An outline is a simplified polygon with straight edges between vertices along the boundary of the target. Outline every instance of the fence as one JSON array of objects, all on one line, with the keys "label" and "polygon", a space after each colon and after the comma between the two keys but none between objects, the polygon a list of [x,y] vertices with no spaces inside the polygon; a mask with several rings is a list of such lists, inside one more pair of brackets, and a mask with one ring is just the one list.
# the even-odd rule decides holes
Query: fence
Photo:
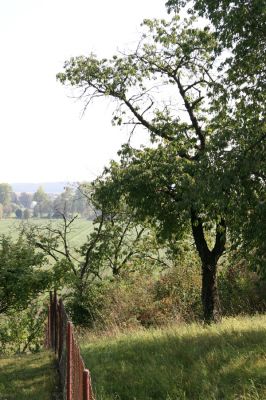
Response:
[{"label": "fence", "polygon": [[57,356],[60,378],[64,400],[95,400],[92,390],[90,374],[89,370],[85,368],[84,362],[80,354],[80,349],[75,338],[72,324],[69,320],[61,298],[58,302],[56,291],[54,293],[50,292],[50,303],[48,313],[48,322],[46,332],[46,347],[53,349]]}]

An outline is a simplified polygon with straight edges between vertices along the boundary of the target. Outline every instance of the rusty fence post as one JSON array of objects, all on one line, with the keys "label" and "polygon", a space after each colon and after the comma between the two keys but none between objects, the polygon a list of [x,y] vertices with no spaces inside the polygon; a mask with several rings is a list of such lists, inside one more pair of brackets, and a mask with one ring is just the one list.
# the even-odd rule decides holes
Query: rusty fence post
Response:
[{"label": "rusty fence post", "polygon": [[54,348],[54,309],[53,298],[53,294],[51,290],[50,292],[50,344],[51,348]]},{"label": "rusty fence post", "polygon": [[50,335],[51,327],[50,329],[51,322],[50,309],[50,305],[48,305],[48,320],[46,328],[46,348],[50,348],[51,346]]},{"label": "rusty fence post", "polygon": [[57,293],[55,288],[54,293],[54,352],[56,353],[58,349],[58,318],[57,311],[58,313],[57,306]]},{"label": "rusty fence post", "polygon": [[85,369],[83,372],[83,400],[92,400],[92,396],[91,383],[90,373],[88,369]]},{"label": "rusty fence post", "polygon": [[73,328],[71,322],[68,321],[67,326],[67,400],[72,400],[72,375],[73,357]]},{"label": "rusty fence post", "polygon": [[58,313],[59,317],[58,330],[58,336],[59,340],[58,347],[58,359],[60,363],[60,361],[62,356],[63,344],[63,321],[62,300],[60,297],[59,302],[59,304],[58,308],[59,312]]}]

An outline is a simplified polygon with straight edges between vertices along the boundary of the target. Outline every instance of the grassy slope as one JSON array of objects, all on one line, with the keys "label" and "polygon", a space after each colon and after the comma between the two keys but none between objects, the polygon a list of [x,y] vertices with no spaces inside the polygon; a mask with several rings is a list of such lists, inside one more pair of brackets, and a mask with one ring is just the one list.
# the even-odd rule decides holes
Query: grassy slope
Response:
[{"label": "grassy slope", "polygon": [[37,354],[19,356],[15,356],[7,358],[0,358],[0,400],[52,400],[52,394],[56,388],[56,375],[53,355],[48,352],[42,352]]},{"label": "grassy slope", "polygon": [[92,379],[97,396],[97,400],[151,400],[179,400],[234,399],[251,400],[266,399],[266,317],[258,316],[251,318],[226,319],[222,324],[205,328],[197,325],[189,325],[181,327],[143,331],[127,334],[119,334],[115,337],[91,338],[83,341],[82,352],[87,366],[92,372]]}]

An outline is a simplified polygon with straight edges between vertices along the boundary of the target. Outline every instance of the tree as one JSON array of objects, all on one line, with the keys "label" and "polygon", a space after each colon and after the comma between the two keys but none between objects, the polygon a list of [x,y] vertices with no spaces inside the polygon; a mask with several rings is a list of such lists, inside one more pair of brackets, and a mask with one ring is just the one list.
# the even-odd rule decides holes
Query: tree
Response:
[{"label": "tree", "polygon": [[33,196],[33,200],[37,202],[36,206],[34,208],[34,216],[38,216],[42,217],[44,213],[49,213],[51,206],[49,199],[49,197],[42,187],[39,187],[37,191],[35,192]]},{"label": "tree", "polygon": [[0,314],[7,313],[12,309],[21,310],[25,309],[32,300],[40,293],[47,289],[51,283],[51,274],[42,268],[46,258],[41,254],[36,252],[34,247],[25,242],[20,236],[17,241],[13,242],[9,237],[1,236],[0,239]]},{"label": "tree", "polygon": [[16,209],[15,213],[17,218],[20,219],[22,219],[23,213],[21,209]]},{"label": "tree", "polygon": [[31,206],[32,201],[33,197],[32,194],[24,192],[22,192],[19,197],[19,201],[23,206],[24,207],[29,209]]},{"label": "tree", "polygon": [[90,220],[94,220],[95,216],[94,210],[90,203],[84,194],[80,189],[85,186],[87,187],[90,185],[87,183],[83,183],[83,184],[76,188],[73,200],[73,211],[81,216]]},{"label": "tree", "polygon": [[69,216],[70,218],[73,213],[74,205],[74,193],[72,188],[70,187],[65,187],[65,189],[63,193],[62,193],[54,200],[53,205],[54,213],[54,217],[59,217],[63,214],[68,218]]},{"label": "tree", "polygon": [[[118,276],[124,271],[130,272],[136,269],[138,264],[145,259],[154,255],[155,247],[151,245],[151,241],[152,231],[151,227],[145,226],[136,220],[134,210],[130,208],[123,198],[118,199],[114,202],[110,201],[110,191],[105,183],[98,179],[93,183],[93,199],[97,209],[99,210],[103,218],[103,225],[98,239],[97,250],[101,256],[99,262],[103,271],[111,271],[114,276]],[[159,259],[154,256],[154,261],[159,262]]]},{"label": "tree", "polygon": [[[216,163],[221,170],[230,169],[226,175],[230,176],[231,184],[235,188],[231,192],[231,207],[235,210],[232,216],[232,220],[234,240],[238,246],[238,254],[245,257],[257,270],[258,266],[264,275],[266,270],[265,224],[260,223],[266,219],[265,187],[266,183],[265,144],[266,135],[265,122],[266,72],[265,68],[266,60],[266,11],[265,2],[258,0],[244,0],[238,1],[220,0],[219,2],[212,0],[196,0],[192,2],[176,0],[168,0],[167,4],[170,10],[180,11],[185,4],[190,4],[190,13],[197,17],[203,16],[211,21],[214,33],[219,43],[219,52],[223,52],[224,61],[223,68],[226,72],[217,91],[216,111],[213,121],[216,127],[224,130],[224,134],[215,146],[214,152],[218,155],[217,146],[219,150],[219,155],[230,139],[231,151],[223,151],[223,159],[216,157]],[[226,106],[231,103],[230,112]],[[227,140],[223,139],[227,136]]]},{"label": "tree", "polygon": [[[252,71],[257,71],[256,80],[261,77],[251,56],[248,63],[241,64],[244,39],[238,41],[230,57],[224,62],[223,57],[219,58],[225,37],[206,26],[201,29],[195,27],[195,18],[181,22],[177,15],[170,21],[144,20],[145,32],[135,52],[110,59],[99,59],[95,56],[72,58],[65,63],[65,71],[57,75],[62,84],[69,84],[81,90],[80,96],[85,102],[85,110],[93,99],[103,96],[110,96],[119,104],[112,122],[119,124],[132,124],[134,128],[140,126],[148,131],[155,147],[139,151],[125,146],[121,153],[121,166],[113,163],[109,172],[109,179],[114,182],[118,193],[126,195],[128,203],[135,208],[140,218],[158,221],[163,235],[186,231],[189,223],[202,264],[202,297],[205,321],[220,320],[219,300],[216,281],[217,263],[225,249],[227,224],[236,235],[241,232],[240,214],[234,208],[239,197],[247,216],[253,208],[256,219],[261,213],[257,208],[265,186],[262,158],[263,152],[259,146],[265,137],[264,107],[263,82],[252,86]],[[251,149],[258,150],[259,158],[254,161]],[[212,234],[212,240],[207,240],[206,231]],[[248,167],[242,168],[248,158]],[[262,54],[260,45],[257,55]],[[240,35],[236,27],[235,36]],[[240,75],[241,67],[245,74]],[[196,4],[205,4],[199,0]]]},{"label": "tree", "polygon": [[10,205],[11,201],[12,188],[9,184],[5,183],[1,183],[0,186],[0,202],[3,206],[7,206]]},{"label": "tree", "polygon": [[89,204],[94,213],[93,229],[88,228],[88,233],[86,241],[78,246],[73,242],[72,233],[76,228],[75,222],[78,216],[71,216],[57,211],[61,221],[56,223],[51,222],[44,226],[24,225],[21,232],[23,236],[29,243],[54,262],[54,273],[57,287],[67,286],[69,290],[71,309],[76,323],[84,325],[93,321],[94,312],[91,302],[93,302],[91,290],[94,283],[98,283],[107,276],[117,277],[124,271],[130,272],[136,269],[144,258],[153,264],[158,263],[161,267],[164,263],[159,258],[152,247],[151,230],[141,225],[136,221],[132,212],[122,200],[111,204],[105,197],[105,187],[97,188],[98,183],[95,182],[94,186],[82,184],[79,188],[79,196],[83,196]]}]

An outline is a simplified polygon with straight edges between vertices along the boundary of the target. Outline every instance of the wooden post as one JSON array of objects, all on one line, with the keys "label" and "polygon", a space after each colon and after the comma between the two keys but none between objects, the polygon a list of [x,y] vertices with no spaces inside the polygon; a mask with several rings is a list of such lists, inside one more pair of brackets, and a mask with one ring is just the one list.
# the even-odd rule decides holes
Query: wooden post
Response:
[{"label": "wooden post", "polygon": [[83,400],[92,400],[92,395],[91,384],[90,373],[88,369],[85,369],[83,372]]},{"label": "wooden post", "polygon": [[46,347],[48,350],[51,346],[51,340],[50,335],[51,329],[50,324],[51,326],[51,320],[50,316],[51,318],[50,312],[51,314],[50,308],[50,304],[48,307],[48,315],[47,332],[46,331],[47,338]]},{"label": "wooden post", "polygon": [[58,346],[58,358],[59,362],[60,362],[62,354],[63,344],[63,329],[62,322],[63,318],[62,313],[62,300],[60,297],[59,302],[59,315],[58,332],[59,341]]},{"label": "wooden post", "polygon": [[53,303],[53,295],[51,290],[50,292],[50,344],[51,348],[54,348],[54,317],[53,312],[54,314],[53,308],[54,310]]},{"label": "wooden post", "polygon": [[57,307],[57,293],[55,288],[54,291],[54,349],[55,353],[57,352],[58,348],[58,320],[57,311],[58,313]]},{"label": "wooden post", "polygon": [[73,330],[71,322],[68,321],[67,326],[67,400],[72,400],[72,370],[73,358],[72,360],[73,354]]}]

